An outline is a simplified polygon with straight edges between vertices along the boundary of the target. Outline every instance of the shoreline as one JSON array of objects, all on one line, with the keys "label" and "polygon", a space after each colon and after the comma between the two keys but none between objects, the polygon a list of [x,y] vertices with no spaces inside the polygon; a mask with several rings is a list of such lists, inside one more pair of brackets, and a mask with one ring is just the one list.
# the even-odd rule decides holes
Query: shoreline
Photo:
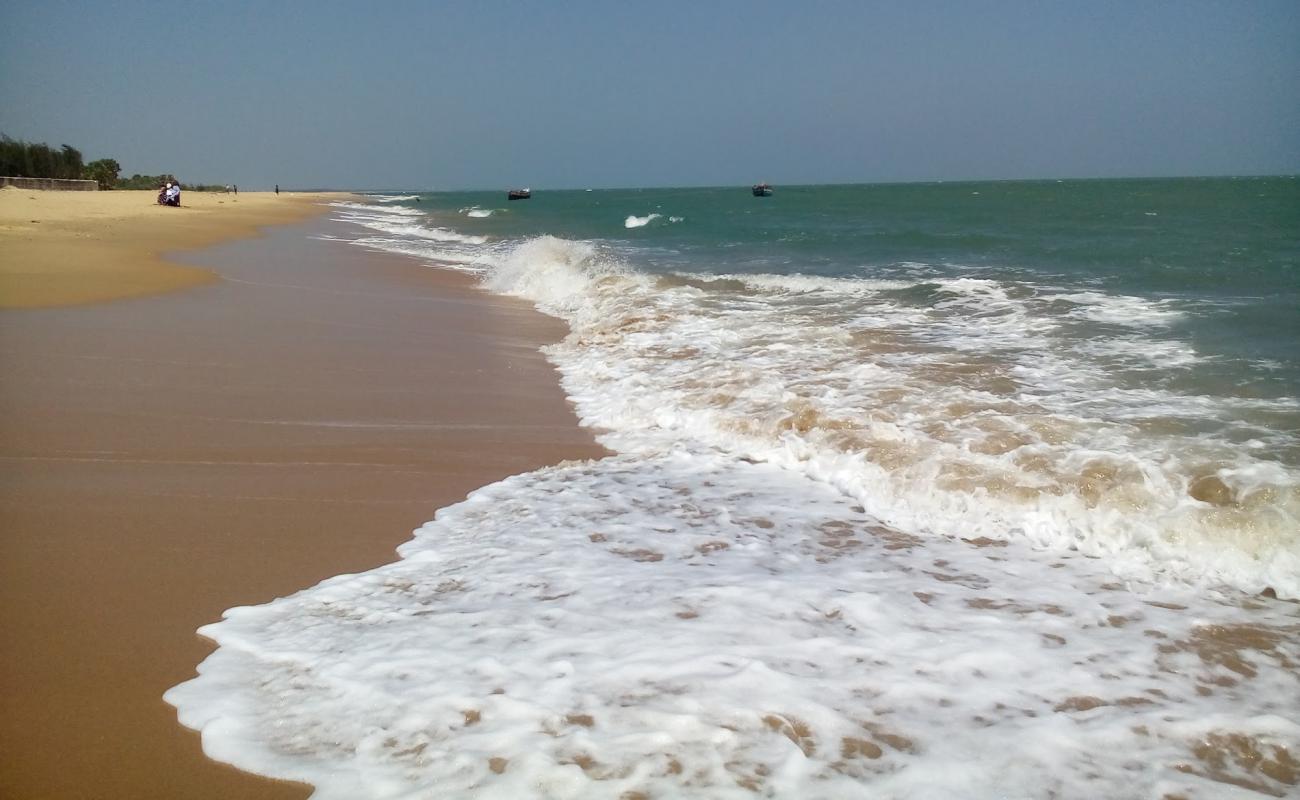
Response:
[{"label": "shoreline", "polygon": [[[212,268],[216,281],[184,291],[90,305],[0,312],[6,382],[0,455],[8,465],[0,499],[6,529],[0,595],[5,642],[0,677],[17,691],[4,698],[0,740],[14,766],[0,778],[0,795],[305,798],[308,788],[252,775],[203,757],[197,734],[182,727],[161,694],[191,676],[213,645],[194,632],[230,607],[267,602],[341,573],[360,571],[397,560],[393,549],[441,508],[498,479],[570,458],[596,457],[603,452],[577,421],[538,346],[564,336],[564,326],[521,301],[487,295],[462,274],[424,268],[408,257],[368,252],[312,237],[348,231],[329,220],[314,220],[173,257],[190,269]],[[240,229],[255,235],[266,223]]]}]

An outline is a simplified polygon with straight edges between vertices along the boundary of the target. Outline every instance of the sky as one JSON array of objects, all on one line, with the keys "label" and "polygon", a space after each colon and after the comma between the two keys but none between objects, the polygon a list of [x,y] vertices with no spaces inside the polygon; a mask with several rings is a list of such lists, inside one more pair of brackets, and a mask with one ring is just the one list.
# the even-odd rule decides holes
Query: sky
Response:
[{"label": "sky", "polygon": [[182,181],[237,184],[242,188],[420,189],[581,188],[1089,177],[1280,174],[1300,173],[1300,3],[1295,0],[1028,2],[725,1],[377,2],[77,2],[0,0],[0,131],[13,138],[76,146],[87,158],[116,157],[126,174],[175,173]]}]

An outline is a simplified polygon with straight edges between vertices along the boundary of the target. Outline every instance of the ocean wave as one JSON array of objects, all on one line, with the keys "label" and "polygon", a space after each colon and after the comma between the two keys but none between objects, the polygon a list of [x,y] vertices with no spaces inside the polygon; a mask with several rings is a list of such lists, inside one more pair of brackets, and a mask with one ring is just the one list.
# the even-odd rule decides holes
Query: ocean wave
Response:
[{"label": "ocean wave", "polygon": [[630,229],[643,227],[658,219],[662,218],[662,214],[652,213],[645,216],[638,217],[630,214],[624,221],[624,227]]},{"label": "ocean wave", "polygon": [[523,297],[541,305],[553,314],[580,313],[600,284],[624,283],[648,283],[649,279],[636,273],[593,242],[575,241],[549,236],[542,236],[521,243],[484,260],[486,272],[485,285],[496,292]]},{"label": "ocean wave", "polygon": [[[1300,481],[1292,470],[1235,445],[1242,413],[1297,413],[1294,401],[1219,398],[1116,383],[1095,342],[1070,349],[1052,298],[990,280],[956,278],[903,288],[897,283],[778,276],[706,277],[672,286],[602,262],[594,245],[548,239],[540,252],[533,242],[511,255],[508,279],[489,266],[489,287],[529,298],[570,323],[573,334],[550,351],[583,418],[618,452],[654,452],[692,441],[801,471],[837,486],[888,523],[911,531],[1013,538],[1106,558],[1117,574],[1132,578],[1224,582],[1252,592],[1269,587],[1289,597],[1300,597]],[[1114,337],[1104,349],[1131,357],[1141,343]],[[1175,341],[1152,355],[1194,359],[1194,352]],[[736,282],[752,291],[735,295]]]},{"label": "ocean wave", "polygon": [[[784,275],[647,274],[634,269],[621,253],[596,242],[543,237],[465,250],[490,289],[528,299],[569,323],[572,334],[549,351],[582,418],[615,451],[647,453],[697,445],[782,465],[833,485],[890,525],[927,535],[976,535],[1101,557],[1123,578],[1228,584],[1253,593],[1268,587],[1287,597],[1300,597],[1300,475],[1268,456],[1298,445],[1275,420],[1300,413],[1297,400],[1218,396],[1183,392],[1124,377],[1133,371],[1188,369],[1202,358],[1183,340],[1141,338],[1126,329],[1165,329],[1185,311],[1165,302],[970,277],[891,280]],[[1083,323],[1105,325],[1080,338],[1076,329]]]},{"label": "ocean wave", "polygon": [[340,210],[336,214],[337,219],[395,236],[449,243],[458,243],[468,245],[481,245],[488,241],[486,237],[463,234],[444,227],[430,227],[421,222],[427,217],[421,212],[400,207],[387,207],[341,202],[330,204]]},{"label": "ocean wave", "polygon": [[423,217],[423,213],[417,210],[398,206],[383,206],[374,204],[345,201],[334,201],[327,204],[332,207],[346,210],[355,214],[372,216],[376,218],[401,217]]}]

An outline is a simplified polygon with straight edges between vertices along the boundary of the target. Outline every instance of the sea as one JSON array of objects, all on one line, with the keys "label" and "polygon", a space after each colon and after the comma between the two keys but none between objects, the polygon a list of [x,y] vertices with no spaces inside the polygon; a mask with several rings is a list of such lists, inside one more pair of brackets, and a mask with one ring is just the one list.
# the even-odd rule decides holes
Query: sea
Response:
[{"label": "sea", "polygon": [[389,566],[328,581],[262,606],[233,609],[201,632],[219,644],[194,678],[166,694],[211,756],[257,773],[314,784],[318,800],[369,798],[1256,798],[1300,795],[1300,178],[1278,177],[780,186],[762,199],[745,187],[546,191],[509,203],[503,191],[374,194],[333,205],[340,245],[407,254],[432,269],[468,272],[489,292],[523,298],[569,325],[568,337],[545,349],[579,418],[613,454],[507,478],[431,515]]}]

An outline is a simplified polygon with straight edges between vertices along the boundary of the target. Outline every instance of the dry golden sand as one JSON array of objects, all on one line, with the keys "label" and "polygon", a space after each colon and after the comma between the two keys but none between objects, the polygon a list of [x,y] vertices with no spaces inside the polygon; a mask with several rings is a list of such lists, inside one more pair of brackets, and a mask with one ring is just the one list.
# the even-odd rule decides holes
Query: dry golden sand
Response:
[{"label": "dry golden sand", "polygon": [[[393,548],[444,505],[489,482],[553,462],[602,452],[578,425],[537,345],[564,335],[563,326],[518,302],[485,295],[462,276],[314,237],[348,230],[319,219],[183,257],[213,269],[213,281],[185,291],[75,307],[0,311],[0,683],[0,798],[303,798],[307,788],[260,779],[203,758],[197,735],[180,727],[162,692],[189,677],[212,646],[193,632],[231,606],[270,601],[338,573],[359,571],[394,559]],[[156,252],[182,245],[172,226],[185,224],[196,242],[247,233],[271,212],[243,215],[239,223],[214,210],[137,209],[121,217],[108,212],[104,229],[78,251],[100,263],[132,263],[139,238],[158,243]],[[71,278],[43,297],[88,299]],[[94,269],[73,262],[63,267],[103,289]],[[320,208],[291,202],[276,214],[291,217]],[[145,272],[190,274],[180,267],[153,264]],[[172,284],[143,280],[135,287],[152,292]],[[50,254],[30,242],[23,251],[48,261]],[[90,194],[67,201],[89,205],[107,195]],[[63,217],[58,230],[78,231],[78,221]],[[49,229],[24,235],[54,242]],[[268,197],[248,206],[273,209]]]},{"label": "dry golden sand", "polygon": [[0,308],[28,308],[78,304],[145,295],[214,281],[211,271],[163,261],[163,253],[256,234],[261,226],[297,221],[318,213],[323,195],[259,193],[226,194],[183,192],[181,208],[158,206],[154,191],[67,192],[26,190],[6,186],[0,190]]}]

